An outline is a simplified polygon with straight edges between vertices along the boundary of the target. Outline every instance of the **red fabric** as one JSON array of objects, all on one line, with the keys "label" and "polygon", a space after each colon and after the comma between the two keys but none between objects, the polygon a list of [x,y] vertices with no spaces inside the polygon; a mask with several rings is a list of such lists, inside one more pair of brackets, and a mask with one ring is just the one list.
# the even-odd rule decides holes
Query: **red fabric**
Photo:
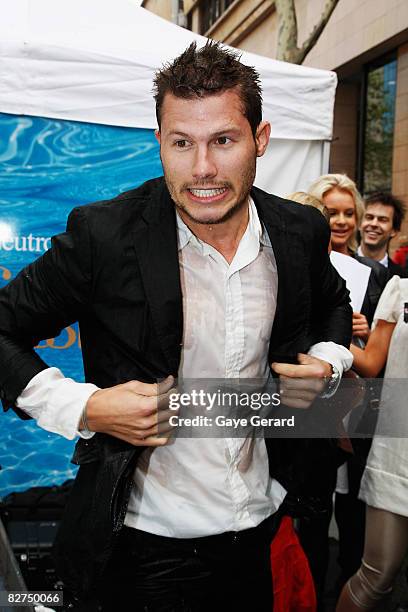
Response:
[{"label": "red fabric", "polygon": [[308,563],[295,531],[290,517],[284,517],[277,533],[273,540],[271,547],[271,558],[273,582],[274,602],[273,612],[316,612],[316,597],[313,580]]},{"label": "red fabric", "polygon": [[404,247],[399,247],[395,252],[392,259],[397,264],[404,268],[406,265],[408,253],[408,246],[402,246]]}]

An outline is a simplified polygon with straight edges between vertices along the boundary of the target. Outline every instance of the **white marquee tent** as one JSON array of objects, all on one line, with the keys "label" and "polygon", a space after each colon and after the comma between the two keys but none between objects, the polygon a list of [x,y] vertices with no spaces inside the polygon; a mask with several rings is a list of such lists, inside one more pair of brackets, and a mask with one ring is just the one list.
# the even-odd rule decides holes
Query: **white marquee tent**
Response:
[{"label": "white marquee tent", "polygon": [[[164,20],[138,6],[139,2],[128,0],[3,0],[0,27],[0,112],[88,122],[101,124],[154,129],[156,125],[151,91],[153,74],[156,69],[179,54],[193,39],[204,44],[204,38]],[[321,173],[327,171],[328,157],[328,142],[331,137],[336,77],[334,73],[275,61],[268,58],[244,52],[241,61],[256,67],[261,76],[264,95],[264,117],[272,123],[272,141],[258,168],[257,185],[282,195],[298,188],[304,188]]]},{"label": "white marquee tent", "polygon": [[[73,206],[94,200],[108,198],[161,172],[157,145],[151,132],[156,126],[151,88],[154,70],[183,51],[193,39],[203,43],[205,39],[165,21],[143,9],[133,0],[0,0],[0,288],[22,268],[46,250],[50,236],[63,231],[66,217]],[[242,61],[256,67],[261,75],[264,92],[264,115],[272,123],[273,139],[258,167],[257,184],[277,194],[286,194],[298,188],[307,187],[313,179],[326,170],[336,81],[336,74],[273,61],[267,58],[244,53]],[[22,425],[9,411],[3,417],[0,441],[3,468],[0,472],[0,494],[64,481],[74,476],[69,460],[73,444],[61,437],[41,432],[29,420]],[[83,380],[79,340],[75,326],[69,326],[60,336],[39,346],[43,359],[75,380]],[[17,430],[19,443],[18,458],[12,451]],[[116,130],[105,126],[123,126]]]}]

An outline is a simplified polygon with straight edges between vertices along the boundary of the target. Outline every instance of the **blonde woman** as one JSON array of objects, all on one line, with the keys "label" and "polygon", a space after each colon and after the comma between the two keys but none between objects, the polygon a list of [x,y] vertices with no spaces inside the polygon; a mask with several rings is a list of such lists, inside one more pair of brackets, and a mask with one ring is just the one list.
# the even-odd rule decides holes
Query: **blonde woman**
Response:
[{"label": "blonde woman", "polygon": [[[316,180],[310,187],[309,193],[320,200],[329,211],[332,249],[346,256],[352,257],[371,268],[369,280],[360,313],[353,313],[353,343],[363,347],[369,336],[369,331],[378,302],[389,277],[387,269],[377,262],[357,255],[357,231],[364,212],[363,201],[354,182],[345,174],[327,174]],[[341,471],[337,486],[335,509],[336,520],[339,528],[339,563],[342,572],[338,583],[342,584],[355,573],[360,565],[364,543],[365,519],[365,504],[358,499],[359,486],[369,448],[369,440],[354,440],[355,454],[348,459],[347,464]]]},{"label": "blonde woman", "polygon": [[328,174],[322,176],[313,183],[309,190],[309,194],[320,200],[329,211],[330,217],[331,237],[333,250],[348,255],[353,255],[357,249],[357,229],[364,213],[364,204],[355,184],[347,175],[341,174]]},{"label": "blonde woman", "polygon": [[356,254],[357,246],[357,231],[364,212],[364,204],[355,184],[346,174],[328,174],[322,176],[311,185],[308,193],[321,201],[329,212],[330,217],[329,221],[331,230],[331,245],[333,250],[352,257],[371,268],[371,272],[367,289],[362,308],[360,313],[354,313],[353,322],[353,336],[367,341],[369,330],[379,298],[389,278],[387,269],[379,263]]}]

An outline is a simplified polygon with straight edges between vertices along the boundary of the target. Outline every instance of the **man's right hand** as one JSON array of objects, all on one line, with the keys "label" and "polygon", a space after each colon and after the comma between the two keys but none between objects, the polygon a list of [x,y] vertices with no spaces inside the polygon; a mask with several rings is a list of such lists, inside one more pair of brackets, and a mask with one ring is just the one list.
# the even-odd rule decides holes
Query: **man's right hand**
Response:
[{"label": "man's right hand", "polygon": [[149,384],[138,381],[132,381],[97,391],[90,396],[86,405],[86,411],[88,426],[91,431],[105,433],[126,441],[136,446],[164,446],[168,441],[172,428],[169,423],[169,417],[178,413],[168,408],[169,395],[174,391],[174,377],[170,376],[158,384]]}]

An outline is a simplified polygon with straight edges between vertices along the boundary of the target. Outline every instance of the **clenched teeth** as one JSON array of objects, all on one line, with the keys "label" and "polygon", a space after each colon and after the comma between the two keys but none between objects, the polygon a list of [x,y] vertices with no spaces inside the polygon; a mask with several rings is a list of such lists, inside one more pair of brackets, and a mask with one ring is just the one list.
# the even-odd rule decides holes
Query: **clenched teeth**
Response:
[{"label": "clenched teeth", "polygon": [[194,189],[190,188],[189,190],[194,196],[202,198],[206,198],[213,197],[219,195],[223,193],[227,190],[226,188],[222,188],[202,189]]}]

